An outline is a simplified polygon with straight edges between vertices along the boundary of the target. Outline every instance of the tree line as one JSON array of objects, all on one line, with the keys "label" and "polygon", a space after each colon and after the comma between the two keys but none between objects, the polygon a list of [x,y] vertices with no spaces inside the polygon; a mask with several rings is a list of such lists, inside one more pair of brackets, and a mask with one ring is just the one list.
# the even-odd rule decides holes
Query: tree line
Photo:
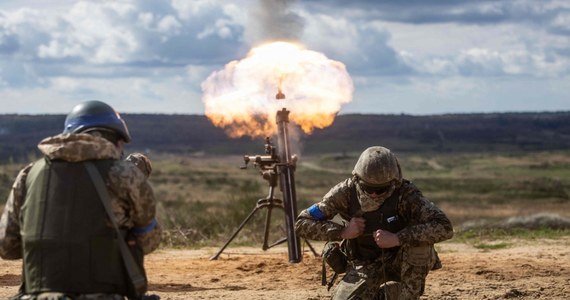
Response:
[{"label": "tree line", "polygon": [[[330,127],[315,130],[311,135],[300,133],[291,123],[292,136],[298,151],[304,154],[337,153],[358,152],[369,145],[382,145],[399,152],[462,152],[493,151],[527,151],[568,149],[570,145],[570,112],[529,112],[525,113],[492,113],[428,115],[424,116],[410,115],[350,114],[338,115]],[[224,129],[213,126],[204,115],[135,114],[123,114],[133,137],[133,142],[128,145],[127,151],[136,151],[187,154],[201,153],[217,155],[240,154],[262,154],[264,138],[245,137],[236,139],[230,138],[225,134]],[[0,116],[0,161],[22,162],[39,155],[36,145],[42,138],[60,133],[63,129],[64,115],[27,115],[8,114]]]}]

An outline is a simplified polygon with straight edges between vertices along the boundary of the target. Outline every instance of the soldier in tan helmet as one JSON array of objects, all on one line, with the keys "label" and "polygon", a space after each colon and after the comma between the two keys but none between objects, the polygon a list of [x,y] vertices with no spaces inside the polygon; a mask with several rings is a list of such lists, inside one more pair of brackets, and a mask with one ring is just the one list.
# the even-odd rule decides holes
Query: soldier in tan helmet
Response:
[{"label": "soldier in tan helmet", "polygon": [[[296,220],[296,231],[300,237],[317,240],[330,241],[346,241],[341,244],[347,257],[346,274],[333,291],[332,299],[418,299],[423,294],[426,276],[430,270],[440,268],[441,264],[433,246],[435,243],[450,239],[453,235],[452,224],[444,213],[424,196],[417,187],[403,177],[399,163],[395,155],[387,148],[376,146],[367,149],[362,153],[355,166],[351,177],[334,186],[319,202],[302,211]],[[338,215],[343,220],[343,224],[331,220]]]},{"label": "soldier in tan helmet", "polygon": [[156,201],[148,179],[152,170],[150,160],[141,154],[133,154],[122,160],[124,144],[130,142],[131,138],[125,122],[112,107],[102,101],[88,101],[76,105],[66,118],[63,133],[43,139],[38,146],[44,157],[30,164],[20,171],[14,183],[0,220],[0,256],[4,259],[24,259],[21,292],[12,299],[45,300],[79,300],[96,299],[101,300],[138,299],[158,299],[158,297],[145,295],[147,285],[142,256],[158,248],[162,231],[155,218]]}]

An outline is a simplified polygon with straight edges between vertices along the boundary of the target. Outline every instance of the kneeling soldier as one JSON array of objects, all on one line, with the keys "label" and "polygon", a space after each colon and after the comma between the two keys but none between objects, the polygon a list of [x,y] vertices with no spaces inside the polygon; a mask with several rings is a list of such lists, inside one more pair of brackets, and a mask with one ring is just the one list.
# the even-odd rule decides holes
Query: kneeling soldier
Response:
[{"label": "kneeling soldier", "polygon": [[[395,155],[388,149],[378,146],[367,149],[362,153],[355,166],[351,177],[334,186],[324,197],[322,201],[302,211],[296,220],[296,230],[299,236],[309,239],[330,241],[346,240],[342,244],[348,259],[348,263],[345,276],[333,291],[332,299],[418,299],[423,294],[426,276],[430,270],[440,268],[441,264],[433,245],[438,242],[450,239],[453,235],[452,224],[444,213],[424,196],[417,187],[403,177],[399,163]],[[337,214],[347,223],[342,225],[332,220]]]},{"label": "kneeling soldier", "polygon": [[23,259],[23,282],[20,292],[14,299],[63,300],[98,299],[102,300],[129,299],[142,299],[147,286],[142,256],[155,250],[160,242],[161,231],[155,219],[156,203],[148,178],[150,174],[150,161],[140,155],[131,156],[128,161],[122,159],[123,146],[131,140],[126,124],[117,112],[107,104],[99,101],[89,101],[77,105],[67,116],[63,133],[43,140],[38,146],[44,157],[21,170],[13,186],[0,221],[0,256],[4,259]]}]

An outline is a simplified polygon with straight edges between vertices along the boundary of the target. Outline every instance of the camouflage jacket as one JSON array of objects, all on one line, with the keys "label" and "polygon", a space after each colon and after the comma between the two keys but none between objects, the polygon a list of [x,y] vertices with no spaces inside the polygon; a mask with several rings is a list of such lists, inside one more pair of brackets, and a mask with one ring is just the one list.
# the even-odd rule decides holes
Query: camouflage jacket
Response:
[{"label": "camouflage jacket", "polygon": [[[53,137],[49,137],[41,141],[38,146],[41,152],[49,159],[59,159],[71,162],[77,162],[89,160],[110,159],[116,159],[110,169],[107,184],[113,212],[120,228],[132,229],[136,232],[143,228],[148,228],[151,223],[155,222],[156,202],[152,189],[148,182],[147,177],[136,165],[129,161],[119,160],[122,155],[117,147],[105,139],[86,134],[62,134]],[[0,256],[5,259],[18,259],[22,257],[22,247],[20,231],[20,211],[26,197],[26,178],[33,164],[30,164],[20,171],[13,185],[0,220]],[[144,254],[149,253],[156,249],[160,242],[161,230],[158,224],[150,231],[135,236],[142,243]]]},{"label": "camouflage jacket", "polygon": [[[397,207],[398,214],[404,218],[408,224],[406,228],[397,233],[402,245],[414,246],[421,244],[432,244],[449,239],[453,236],[452,224],[444,213],[424,196],[411,182],[405,180],[397,191],[400,195]],[[317,240],[341,240],[341,231],[345,227],[337,222],[330,221],[337,215],[349,216],[349,202],[351,191],[355,186],[354,181],[350,178],[338,184],[326,194],[321,202],[315,204],[322,214],[321,222],[312,216],[307,209],[303,210],[298,217],[296,223],[296,232],[302,237]]]}]

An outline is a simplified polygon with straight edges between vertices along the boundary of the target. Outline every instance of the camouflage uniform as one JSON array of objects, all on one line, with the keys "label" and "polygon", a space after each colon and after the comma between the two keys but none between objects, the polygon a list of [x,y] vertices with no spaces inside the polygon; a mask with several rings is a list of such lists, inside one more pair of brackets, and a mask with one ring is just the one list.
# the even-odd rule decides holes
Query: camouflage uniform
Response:
[{"label": "camouflage uniform", "polygon": [[[444,213],[426,198],[422,194],[410,181],[403,180],[401,185],[394,191],[399,195],[397,201],[397,213],[407,224],[405,228],[396,233],[402,245],[396,249],[384,249],[379,257],[372,261],[362,261],[349,257],[349,262],[346,274],[333,292],[333,299],[381,299],[382,290],[386,290],[389,299],[418,299],[423,292],[426,276],[429,271],[440,263],[432,244],[451,238],[453,234],[452,225]],[[340,241],[344,226],[331,220],[338,214],[344,221],[348,221],[351,217],[349,208],[351,195],[356,187],[355,178],[349,178],[333,187],[324,197],[322,201],[312,207],[301,212],[296,223],[296,232],[303,238],[328,241]],[[319,210],[318,218],[309,212],[311,208]],[[381,289],[381,284],[388,282],[386,289]]]},{"label": "camouflage uniform", "polygon": [[[110,168],[107,183],[112,209],[119,227],[126,229],[146,228],[155,221],[156,202],[152,189],[147,180],[149,174],[144,174],[133,162],[120,160],[122,154],[115,145],[103,138],[81,133],[79,134],[62,134],[44,139],[39,143],[38,147],[45,156],[52,160],[62,160],[70,162],[79,162],[83,161],[109,159],[116,160]],[[20,171],[14,183],[0,220],[0,256],[4,259],[22,259],[22,238],[20,234],[20,213],[26,194],[26,178],[33,164],[30,164]],[[134,238],[141,243],[144,254],[148,254],[157,248],[160,242],[161,232],[160,227],[157,223],[153,230],[138,235],[134,234]],[[108,226],[112,227],[110,221]]]}]

